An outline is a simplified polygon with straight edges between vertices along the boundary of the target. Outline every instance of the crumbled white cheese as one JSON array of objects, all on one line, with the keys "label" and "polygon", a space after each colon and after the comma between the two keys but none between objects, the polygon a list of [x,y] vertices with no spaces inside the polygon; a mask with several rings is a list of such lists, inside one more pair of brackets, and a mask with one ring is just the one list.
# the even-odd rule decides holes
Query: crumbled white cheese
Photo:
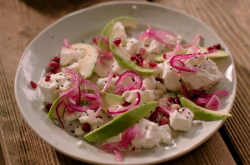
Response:
[{"label": "crumbled white cheese", "polygon": [[181,74],[183,82],[184,82],[187,87],[187,88],[197,90],[202,90],[207,88],[216,83],[220,81],[223,77],[222,73],[221,73],[216,65],[211,59],[207,58],[208,57],[204,55],[202,56],[197,56],[196,58],[192,58],[185,61],[185,65],[188,67],[197,67],[198,71],[196,73],[194,72],[186,72],[182,71],[182,74]]},{"label": "crumbled white cheese", "polygon": [[92,125],[93,124],[100,123],[104,121],[100,118],[94,117],[95,111],[93,110],[87,110],[87,112],[83,113],[82,112],[82,116],[78,118],[81,124],[82,123],[88,123]]},{"label": "crumbled white cheese", "polygon": [[77,119],[78,117],[77,116],[77,112],[70,113],[66,111],[64,113],[64,120],[67,122],[69,122]]},{"label": "crumbled white cheese", "polygon": [[[116,78],[112,78],[110,83],[105,92],[108,92],[113,93],[116,88],[115,83],[118,79],[120,77],[114,77]],[[97,88],[101,91],[107,83],[108,81],[108,77],[104,77],[106,78],[98,78],[97,82],[96,85],[97,83]]]},{"label": "crumbled white cheese", "polygon": [[81,126],[77,126],[75,129],[75,130],[74,134],[78,136],[83,134],[84,132]]},{"label": "crumbled white cheese", "polygon": [[164,44],[160,43],[160,42],[154,39],[155,40],[152,40],[148,48],[147,47],[147,52],[150,54],[154,53],[158,53],[162,52],[164,48]]},{"label": "crumbled white cheese", "polygon": [[183,108],[182,108],[178,110],[176,110],[172,113],[170,113],[170,126],[175,130],[185,131],[186,132],[190,130],[188,129],[190,129],[192,125],[192,121],[194,117],[193,113],[187,108],[185,107]]},{"label": "crumbled white cheese", "polygon": [[146,88],[144,89],[154,90],[156,87],[156,82],[154,76],[153,75],[151,76],[144,76],[143,78],[143,82],[142,87]]},{"label": "crumbled white cheese", "polygon": [[171,138],[172,140],[171,135],[171,130],[169,126],[169,125],[166,124],[164,125],[159,126],[159,129],[161,133],[161,142],[167,144],[171,144],[172,143]]},{"label": "crumbled white cheese", "polygon": [[134,54],[138,53],[140,46],[140,44],[138,40],[134,38],[130,38],[132,39],[127,39],[127,43],[125,47],[124,48],[130,55],[134,55]]},{"label": "crumbled white cheese", "polygon": [[139,92],[141,96],[141,100],[140,105],[143,105],[149,102],[155,101],[154,100],[155,96],[154,95],[154,91],[152,90],[142,90],[136,89],[138,90],[126,91],[122,94],[122,95],[128,103],[129,102],[133,103],[135,102],[137,97],[136,93]]},{"label": "crumbled white cheese", "polygon": [[61,54],[60,65],[64,66],[69,64],[73,62],[76,62],[84,57],[86,53],[86,51],[80,48],[67,48],[63,47],[61,51]]}]

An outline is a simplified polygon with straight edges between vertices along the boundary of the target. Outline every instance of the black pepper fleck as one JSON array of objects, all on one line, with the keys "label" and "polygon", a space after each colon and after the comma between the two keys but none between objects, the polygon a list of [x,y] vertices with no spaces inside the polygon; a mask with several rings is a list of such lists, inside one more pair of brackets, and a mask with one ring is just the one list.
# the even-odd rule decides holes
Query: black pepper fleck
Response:
[{"label": "black pepper fleck", "polygon": [[71,126],[72,126],[71,122],[70,125]]},{"label": "black pepper fleck", "polygon": [[58,90],[58,86],[56,89]]},{"label": "black pepper fleck", "polygon": [[70,81],[70,79],[67,80]]},{"label": "black pepper fleck", "polygon": [[133,41],[130,42],[133,43]]},{"label": "black pepper fleck", "polygon": [[104,82],[107,83],[107,81]]},{"label": "black pepper fleck", "polygon": [[206,58],[207,61],[209,58]]},{"label": "black pepper fleck", "polygon": [[77,135],[74,136],[77,137]]},{"label": "black pepper fleck", "polygon": [[63,85],[60,86],[63,87]]},{"label": "black pepper fleck", "polygon": [[99,128],[99,126],[96,127]]},{"label": "black pepper fleck", "polygon": [[194,67],[197,67],[197,65],[194,65]]},{"label": "black pepper fleck", "polygon": [[194,57],[197,58],[197,56]]},{"label": "black pepper fleck", "polygon": [[190,112],[187,113],[190,114]]},{"label": "black pepper fleck", "polygon": [[60,75],[62,75],[61,73]]},{"label": "black pepper fleck", "polygon": [[172,68],[169,69],[172,70]]},{"label": "black pepper fleck", "polygon": [[188,120],[188,117],[187,118]]},{"label": "black pepper fleck", "polygon": [[183,80],[181,79],[178,81],[181,82]]},{"label": "black pepper fleck", "polygon": [[156,119],[155,123],[159,122],[157,121]]},{"label": "black pepper fleck", "polygon": [[55,81],[58,82],[58,80]]},{"label": "black pepper fleck", "polygon": [[75,131],[73,130],[70,131],[73,133],[75,133]]},{"label": "black pepper fleck", "polygon": [[201,66],[198,67],[201,68]]},{"label": "black pepper fleck", "polygon": [[76,127],[79,128],[79,126]]},{"label": "black pepper fleck", "polygon": [[114,67],[113,64],[112,67]]},{"label": "black pepper fleck", "polygon": [[110,118],[110,116],[107,117]]},{"label": "black pepper fleck", "polygon": [[66,77],[66,75],[63,76]]}]

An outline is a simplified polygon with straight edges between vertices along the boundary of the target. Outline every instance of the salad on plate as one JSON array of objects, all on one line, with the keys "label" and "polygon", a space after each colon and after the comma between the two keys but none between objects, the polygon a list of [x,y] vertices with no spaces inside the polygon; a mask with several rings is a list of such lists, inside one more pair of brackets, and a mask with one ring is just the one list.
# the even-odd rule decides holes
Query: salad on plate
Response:
[{"label": "salad on plate", "polygon": [[[223,75],[212,58],[220,58],[230,56],[217,44],[207,48],[201,47],[199,43],[201,37],[198,33],[191,42],[185,43],[180,36],[166,30],[156,30],[150,26],[137,37],[128,37],[125,28],[135,28],[138,21],[134,18],[125,16],[116,18],[106,25],[100,36],[94,37],[92,44],[84,43],[71,44],[68,40],[64,38],[64,45],[61,50],[60,55],[55,57],[49,62],[50,72],[37,83],[29,82],[34,89],[38,86],[43,96],[48,115],[53,121],[57,121],[61,128],[68,127],[71,122],[78,121],[77,127],[72,132],[76,136],[80,136],[89,143],[97,143],[101,145],[101,151],[115,153],[117,161],[122,161],[121,151],[147,149],[155,147],[161,144],[171,144],[173,131],[179,131],[188,132],[194,123],[194,120],[209,121],[222,120],[232,116],[228,113],[220,112],[220,97],[225,97],[231,92],[223,89],[209,93],[205,91],[223,79]],[[82,141],[76,144],[81,145]]]}]

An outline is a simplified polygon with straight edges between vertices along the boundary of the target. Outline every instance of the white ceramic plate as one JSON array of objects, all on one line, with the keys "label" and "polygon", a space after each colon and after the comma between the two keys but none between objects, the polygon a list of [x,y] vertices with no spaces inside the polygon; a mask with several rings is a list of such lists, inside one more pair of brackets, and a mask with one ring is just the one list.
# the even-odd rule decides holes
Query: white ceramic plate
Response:
[{"label": "white ceramic plate", "polygon": [[[82,161],[101,164],[116,164],[114,154],[101,153],[98,148],[84,141],[84,148],[78,148],[75,143],[80,141],[71,134],[55,125],[51,120],[47,118],[46,113],[39,108],[44,104],[39,89],[33,90],[29,85],[30,81],[38,82],[40,78],[45,75],[45,68],[52,57],[60,52],[64,38],[68,38],[71,43],[82,41],[91,42],[92,37],[99,35],[103,27],[112,19],[119,16],[130,16],[135,17],[140,21],[137,29],[131,32],[134,35],[138,35],[140,31],[145,30],[148,23],[156,28],[170,30],[182,36],[185,40],[190,41],[198,32],[204,37],[204,46],[208,47],[216,43],[220,43],[230,55],[229,51],[216,34],[206,25],[200,21],[190,16],[175,10],[151,3],[131,2],[109,2],[74,12],[63,17],[47,28],[36,37],[25,50],[19,65],[16,76],[15,85],[15,94],[18,106],[24,118],[30,127],[45,141],[57,150],[69,156]],[[194,125],[188,133],[181,133],[178,137],[174,138],[174,144],[170,146],[160,146],[149,150],[137,151],[133,151],[126,153],[122,153],[125,159],[119,164],[150,164],[169,160],[182,155],[194,149],[204,142],[217,131],[224,121],[214,121],[212,122],[203,122],[200,124]],[[229,112],[233,104],[236,91],[236,82],[235,69],[232,57],[217,59],[216,62],[225,77],[221,82],[214,86],[212,90],[227,90],[231,91],[230,95],[221,99],[222,104],[219,111]]]}]

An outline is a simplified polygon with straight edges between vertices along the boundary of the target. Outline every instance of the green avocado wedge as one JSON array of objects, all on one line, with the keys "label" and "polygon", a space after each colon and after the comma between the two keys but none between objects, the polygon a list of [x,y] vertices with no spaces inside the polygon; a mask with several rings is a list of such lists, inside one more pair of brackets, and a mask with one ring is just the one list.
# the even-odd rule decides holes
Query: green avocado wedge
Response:
[{"label": "green avocado wedge", "polygon": [[[57,119],[58,118],[56,112],[56,108],[57,104],[61,101],[61,99],[59,96],[54,103],[52,105],[48,114],[48,118],[52,118],[50,119],[55,118]],[[59,108],[58,111],[59,117],[62,118],[64,113],[65,107],[63,103]]]},{"label": "green avocado wedge", "polygon": [[157,106],[157,102],[151,102],[144,105],[137,107],[126,112],[118,117],[107,123],[101,127],[89,133],[83,137],[83,138],[89,142],[97,142],[105,140],[117,135],[123,131],[124,130],[132,126],[138,121],[145,116],[151,111],[155,109]]},{"label": "green avocado wedge", "polygon": [[[130,28],[135,27],[138,22],[139,21],[135,18],[126,16],[121,16],[123,17],[119,17],[114,19],[107,24],[103,30],[101,34],[103,36],[107,37],[109,40],[109,38],[112,33],[114,29],[114,24],[117,22],[121,22],[124,27],[126,28]],[[109,45],[102,40],[100,40],[98,44],[99,47],[104,51],[109,51]]]},{"label": "green avocado wedge", "polygon": [[[216,52],[209,54],[206,56],[212,59],[227,57],[230,55],[225,51],[223,50],[217,50]],[[166,53],[173,51],[173,48],[169,48],[168,50],[163,53],[156,55],[155,60],[155,62],[160,63],[164,62],[165,58],[164,60],[163,54]],[[175,54],[186,54],[188,50],[191,47],[187,48],[186,48],[182,50],[176,52],[178,53]],[[199,47],[201,51],[201,53],[208,52],[208,50],[207,49],[203,47]]]},{"label": "green avocado wedge", "polygon": [[123,104],[121,103],[125,101],[125,98],[119,95],[118,95],[107,93],[104,92],[101,97],[102,99],[102,110],[106,112],[107,114],[107,109],[112,106],[119,105]]},{"label": "green avocado wedge", "polygon": [[208,121],[213,121],[225,119],[229,117],[232,117],[232,115],[228,113],[224,113],[222,112],[209,110],[201,107],[197,105],[191,101],[186,98],[182,96],[179,96],[181,105],[182,107],[186,107],[190,109],[193,113],[195,118],[199,120]]},{"label": "green avocado wedge", "polygon": [[144,76],[149,76],[153,74],[154,72],[154,70],[152,69],[143,68],[139,66],[133,61],[130,60],[130,55],[120,47],[115,45],[113,42],[113,41],[115,38],[119,38],[123,37],[120,35],[124,34],[124,31],[119,28],[116,28],[111,35],[109,40],[110,48],[110,49],[114,56],[116,60],[119,64],[120,65],[124,68],[128,70],[132,70],[138,73],[139,75]]},{"label": "green avocado wedge", "polygon": [[78,61],[79,69],[80,75],[87,79],[91,78],[94,71],[95,64],[98,58],[99,54],[98,50],[93,46],[89,44],[82,43],[79,43],[71,45],[72,48],[76,48],[85,50],[86,51],[86,55],[82,59]]}]

